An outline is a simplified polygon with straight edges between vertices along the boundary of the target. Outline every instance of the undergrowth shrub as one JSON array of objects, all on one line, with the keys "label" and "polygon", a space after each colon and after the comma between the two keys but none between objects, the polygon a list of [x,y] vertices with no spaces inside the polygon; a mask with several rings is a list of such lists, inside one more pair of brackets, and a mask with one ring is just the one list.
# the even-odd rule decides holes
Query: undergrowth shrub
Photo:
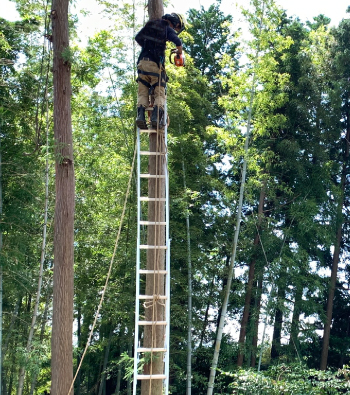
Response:
[{"label": "undergrowth shrub", "polygon": [[226,372],[221,373],[232,378],[232,382],[229,385],[229,394],[236,395],[329,395],[346,394],[350,395],[350,372],[349,367],[345,366],[344,368],[334,372],[330,371],[322,371],[311,369],[299,364],[282,364],[273,366],[266,371],[259,372],[252,370],[240,370],[232,373]]}]

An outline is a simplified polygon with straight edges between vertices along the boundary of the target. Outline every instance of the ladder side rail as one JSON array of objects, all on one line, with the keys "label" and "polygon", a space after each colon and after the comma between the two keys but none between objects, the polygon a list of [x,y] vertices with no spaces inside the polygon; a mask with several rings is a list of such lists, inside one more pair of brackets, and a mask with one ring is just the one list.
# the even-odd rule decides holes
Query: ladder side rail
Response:
[{"label": "ladder side rail", "polygon": [[138,347],[139,331],[139,307],[140,301],[138,297],[140,293],[140,250],[139,246],[140,244],[140,233],[141,203],[140,198],[141,194],[140,177],[140,138],[140,130],[141,129],[137,128],[137,240],[136,263],[136,286],[135,309],[135,321],[134,344],[134,366],[133,389],[133,395],[136,395],[137,386],[138,364],[138,355],[139,355],[137,351]]},{"label": "ladder side rail", "polygon": [[[170,347],[170,249],[169,226],[170,213],[169,202],[169,183],[168,160],[168,156],[166,153],[165,160],[165,191],[166,201],[165,208],[166,232],[166,236],[165,240],[166,244],[166,270],[167,272],[165,280],[165,295],[167,295],[165,306],[165,318],[167,322],[166,330],[165,343],[165,347],[167,351],[165,355],[165,373],[166,377],[165,384],[165,394],[169,394],[169,369]],[[167,123],[164,128],[165,148],[167,153]],[[167,101],[165,101],[165,106],[164,110],[166,123],[167,121]]]}]

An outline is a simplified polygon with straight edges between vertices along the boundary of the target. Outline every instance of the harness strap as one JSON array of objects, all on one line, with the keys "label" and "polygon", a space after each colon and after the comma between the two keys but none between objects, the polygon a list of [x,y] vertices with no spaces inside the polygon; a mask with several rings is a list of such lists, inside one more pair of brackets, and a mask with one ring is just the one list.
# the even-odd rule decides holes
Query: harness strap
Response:
[{"label": "harness strap", "polygon": [[[149,94],[152,95],[154,90],[156,86],[159,86],[158,81],[154,84],[152,85],[150,84],[146,81],[138,77],[136,81],[142,83],[144,85],[149,88]],[[165,82],[161,82],[161,84],[160,84],[162,87],[166,88],[166,84]]]},{"label": "harness strap", "polygon": [[[138,69],[137,72],[140,74],[147,75],[156,76],[154,77],[159,77],[159,73],[149,72]],[[164,72],[161,72],[161,76],[163,73]]]}]

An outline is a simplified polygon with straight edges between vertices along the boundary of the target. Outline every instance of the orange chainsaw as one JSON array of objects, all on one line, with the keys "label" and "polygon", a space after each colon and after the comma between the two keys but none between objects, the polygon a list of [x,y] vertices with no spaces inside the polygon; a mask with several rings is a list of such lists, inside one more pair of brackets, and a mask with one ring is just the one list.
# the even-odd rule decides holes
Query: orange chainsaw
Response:
[{"label": "orange chainsaw", "polygon": [[[169,59],[170,63],[174,64],[178,67],[185,66],[185,57],[183,53],[178,55],[176,47],[173,50],[172,48],[170,55],[169,54]],[[172,60],[172,55],[174,55],[174,63]]]}]

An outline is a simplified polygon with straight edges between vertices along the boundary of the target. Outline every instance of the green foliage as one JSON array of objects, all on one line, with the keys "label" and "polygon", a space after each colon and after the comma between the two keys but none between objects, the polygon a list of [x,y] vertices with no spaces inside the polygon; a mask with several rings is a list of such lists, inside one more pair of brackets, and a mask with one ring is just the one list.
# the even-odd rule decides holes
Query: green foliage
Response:
[{"label": "green foliage", "polygon": [[306,394],[311,395],[335,395],[341,393],[350,394],[349,370],[347,366],[335,372],[325,372],[312,369],[308,370],[305,366],[298,364],[287,365],[283,364],[270,367],[268,371],[258,372],[251,370],[240,370],[234,373],[222,373],[234,379],[229,386],[232,394],[239,395],[247,394],[272,395],[302,395]]}]

